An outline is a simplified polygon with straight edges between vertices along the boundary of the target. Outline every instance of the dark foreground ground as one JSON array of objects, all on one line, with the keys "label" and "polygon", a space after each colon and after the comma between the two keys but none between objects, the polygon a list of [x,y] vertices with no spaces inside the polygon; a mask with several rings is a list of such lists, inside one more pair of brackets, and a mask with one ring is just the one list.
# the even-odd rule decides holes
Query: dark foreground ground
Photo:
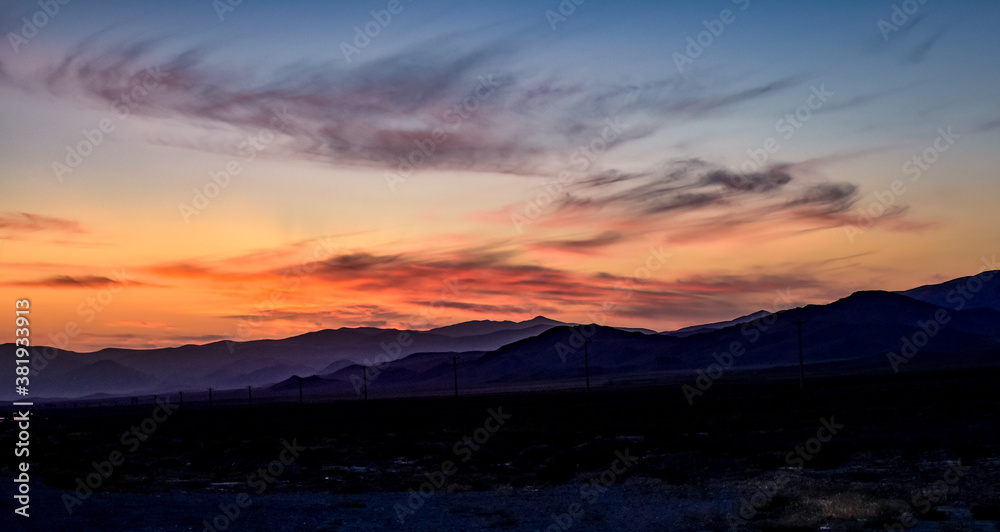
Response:
[{"label": "dark foreground ground", "polygon": [[[588,393],[563,391],[452,397],[206,408],[205,404],[186,404],[168,415],[148,404],[132,408],[44,411],[31,423],[32,520],[14,516],[10,501],[14,472],[5,460],[2,523],[39,530],[206,530],[205,521],[219,530],[731,530],[999,530],[1000,511],[1000,370],[898,374],[870,379],[813,379],[801,394],[794,373],[728,373],[689,405],[679,387],[688,380],[625,389],[601,388]],[[8,420],[0,426],[0,449],[13,449],[15,434]],[[151,417],[144,439],[124,433]]]}]

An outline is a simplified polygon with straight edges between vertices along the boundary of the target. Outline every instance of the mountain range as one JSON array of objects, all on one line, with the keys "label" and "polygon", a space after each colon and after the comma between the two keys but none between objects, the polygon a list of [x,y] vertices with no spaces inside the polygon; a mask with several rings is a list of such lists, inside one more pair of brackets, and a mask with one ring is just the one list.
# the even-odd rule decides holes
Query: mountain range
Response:
[{"label": "mountain range", "polygon": [[[772,313],[761,311],[731,320],[659,333],[648,330],[565,323],[539,316],[527,321],[471,321],[423,331],[363,327],[316,331],[284,339],[210,343],[158,349],[105,349],[90,353],[56,350],[31,373],[32,395],[37,398],[80,398],[254,387],[274,393],[297,392],[299,388],[332,396],[356,396],[365,383],[374,394],[436,393],[451,390],[456,372],[462,388],[484,390],[578,384],[583,378],[587,359],[591,380],[598,385],[665,375],[692,374],[731,357],[733,369],[771,368],[798,364],[800,326],[804,359],[811,367],[858,372],[889,372],[920,368],[996,365],[1000,358],[1000,278],[995,271],[898,292],[862,291],[825,305],[813,305]],[[14,344],[4,344],[4,365],[14,374]],[[33,358],[41,358],[41,349],[33,347]]]}]

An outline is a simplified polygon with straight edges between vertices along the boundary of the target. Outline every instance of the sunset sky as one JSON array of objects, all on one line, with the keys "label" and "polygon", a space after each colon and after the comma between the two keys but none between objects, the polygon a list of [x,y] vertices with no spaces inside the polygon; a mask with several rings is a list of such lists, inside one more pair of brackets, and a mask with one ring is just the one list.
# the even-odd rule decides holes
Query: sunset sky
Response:
[{"label": "sunset sky", "polygon": [[[755,0],[700,2],[494,2],[478,1],[260,2],[70,1],[50,17],[36,1],[0,1],[0,107],[0,298],[12,311],[15,298],[32,300],[32,341],[80,351],[284,337],[317,329],[356,326],[425,328],[474,319],[551,319],[663,330],[836,299],[864,289],[899,290],[979,272],[1000,252],[1000,97],[1000,4],[993,2],[767,2]],[[4,342],[13,341],[13,311],[0,327]]]}]

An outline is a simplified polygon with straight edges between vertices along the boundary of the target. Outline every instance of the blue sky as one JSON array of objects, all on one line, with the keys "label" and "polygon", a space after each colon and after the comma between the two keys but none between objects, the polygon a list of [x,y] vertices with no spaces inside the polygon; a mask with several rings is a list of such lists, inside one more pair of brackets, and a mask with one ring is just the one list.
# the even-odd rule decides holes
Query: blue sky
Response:
[{"label": "blue sky", "polygon": [[[212,1],[72,2],[48,17],[37,2],[2,1],[0,61],[0,158],[0,239],[6,292],[32,291],[58,309],[51,328],[73,320],[77,303],[106,284],[115,267],[136,272],[132,286],[78,341],[87,345],[157,345],[231,337],[236,324],[302,260],[314,260],[316,270],[248,336],[281,336],[322,327],[369,325],[403,327],[454,277],[471,288],[434,317],[436,325],[467,319],[519,319],[542,313],[570,321],[586,321],[593,309],[613,305],[608,324],[667,329],[765,309],[778,290],[794,289],[792,304],[827,301],[864,288],[900,289],[976,272],[1000,245],[995,213],[1000,122],[1000,35],[993,27],[1000,5],[980,2],[599,2],[243,2],[219,14]],[[110,128],[77,167],[58,169],[103,121]],[[635,270],[657,249],[668,250],[672,258],[648,278],[636,279]],[[301,258],[326,238],[338,245],[321,259]],[[218,191],[211,178],[235,162],[239,168]],[[114,107],[126,92],[139,95],[124,118]],[[22,18],[47,21],[35,34]],[[417,160],[411,174],[398,161]],[[354,42],[366,25],[372,35]]]}]

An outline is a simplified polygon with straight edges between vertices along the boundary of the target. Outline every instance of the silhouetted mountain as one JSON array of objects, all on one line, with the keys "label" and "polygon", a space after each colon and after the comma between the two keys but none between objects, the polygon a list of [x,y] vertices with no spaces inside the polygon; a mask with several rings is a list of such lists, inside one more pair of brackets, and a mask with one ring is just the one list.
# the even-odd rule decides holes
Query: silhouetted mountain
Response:
[{"label": "silhouetted mountain", "polygon": [[[99,360],[68,372],[60,381],[60,388],[68,393],[91,393],[95,391],[111,390],[116,392],[120,390],[127,392],[141,390],[157,381],[152,376],[125,366],[110,360]],[[42,384],[41,390],[48,388],[41,379],[35,379],[35,383]]]},{"label": "silhouetted mountain", "polygon": [[720,329],[734,325],[741,324],[761,318],[771,314],[769,311],[761,310],[751,314],[726,321],[687,327],[674,331],[662,332],[661,334],[679,337],[684,337]]},{"label": "silhouetted mountain", "polygon": [[[259,340],[244,342],[215,342],[207,344],[143,350],[108,348],[90,354],[59,349],[33,381],[32,393],[40,397],[74,397],[99,392],[124,394],[229,388],[269,385],[296,375],[328,374],[353,363],[379,364],[419,352],[448,352],[487,351],[548,330],[551,320],[540,318],[513,324],[513,328],[490,331],[483,334],[454,337],[426,331],[406,331],[365,327],[316,331],[280,340]],[[98,360],[113,361],[117,366],[98,366],[95,375],[85,378],[74,373]],[[13,375],[13,344],[6,344],[3,351],[11,350],[11,356],[0,364],[8,366]],[[41,348],[33,347],[34,358],[41,358]],[[0,396],[9,395],[11,390],[0,390]],[[107,375],[100,375],[102,367]]]},{"label": "silhouetted mountain", "polygon": [[[919,354],[921,368],[1000,363],[1000,312],[982,308],[958,312],[893,293],[867,290],[826,305],[815,305],[774,313],[757,313],[755,318],[740,319],[687,336],[651,335],[594,325],[555,327],[537,336],[520,340],[460,365],[459,378],[463,386],[477,387],[534,383],[583,378],[586,355],[592,381],[601,382],[618,379],[703,370],[714,364],[730,364],[737,369],[764,368],[798,364],[798,328],[801,321],[806,364],[828,371],[841,367],[882,373],[894,371],[887,353],[902,353],[905,342],[921,341]],[[378,382],[369,388],[393,390],[420,386],[446,390],[453,377],[447,360],[440,356],[433,367],[421,370],[405,358],[389,367],[398,366],[401,372],[382,371]],[[329,377],[346,383],[347,372]]]},{"label": "silhouetted mountain", "polygon": [[[268,385],[275,391],[298,390],[298,376],[304,377],[303,387],[333,395],[360,393],[366,365],[369,390],[380,394],[451,390],[457,372],[461,386],[496,389],[583,379],[586,358],[592,380],[601,382],[638,377],[648,379],[665,373],[687,373],[719,364],[741,369],[774,367],[798,364],[798,333],[801,326],[805,362],[818,368],[863,368],[867,371],[889,372],[916,358],[922,368],[997,364],[1000,356],[1000,310],[995,308],[999,279],[979,276],[901,292],[863,291],[826,305],[812,305],[770,314],[763,311],[732,320],[657,335],[595,325],[566,325],[541,317],[519,323],[483,321],[469,322],[430,331],[407,331],[373,328],[346,328],[318,331],[285,339],[230,343],[223,342],[150,350],[105,349],[92,354],[58,350],[42,370],[31,375],[33,397],[77,397],[100,393],[125,394]],[[5,344],[2,362],[13,375],[13,345]],[[886,355],[906,351],[912,356],[894,364]],[[957,293],[966,304],[953,304]],[[41,350],[33,347],[37,359]]]},{"label": "silhouetted mountain", "polygon": [[294,375],[269,387],[269,389],[275,391],[292,391],[297,392],[301,383],[302,390],[315,390],[324,388],[328,383],[326,379],[316,376],[301,377],[297,375]]},{"label": "silhouetted mountain", "polygon": [[927,285],[896,293],[912,298],[954,310],[985,308],[1000,311],[1000,271],[987,271],[974,276],[963,277],[935,285]]},{"label": "silhouetted mountain", "polygon": [[480,320],[470,321],[432,329],[426,332],[453,337],[458,337],[482,335],[508,330],[520,330],[540,326],[547,326],[552,327],[566,324],[541,316],[537,316],[529,320],[520,322],[508,321]]},{"label": "silhouetted mountain", "polygon": [[616,329],[627,332],[636,332],[644,334],[661,334],[657,331],[651,330],[652,329],[642,328],[620,327],[615,327]]}]

